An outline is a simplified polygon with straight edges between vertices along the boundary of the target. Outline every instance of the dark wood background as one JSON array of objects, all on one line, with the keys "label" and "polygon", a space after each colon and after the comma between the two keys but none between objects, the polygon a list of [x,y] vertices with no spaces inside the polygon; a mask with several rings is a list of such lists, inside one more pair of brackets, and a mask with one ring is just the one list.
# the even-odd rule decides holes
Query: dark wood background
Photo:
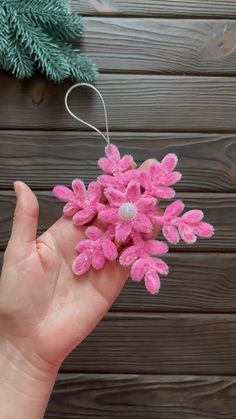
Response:
[{"label": "dark wood background", "polygon": [[[95,82],[107,104],[112,141],[118,145],[122,152],[131,152],[137,161],[152,157],[159,159],[169,151],[177,152],[183,177],[177,188],[179,197],[185,200],[189,208],[200,207],[204,209],[207,219],[216,226],[214,239],[202,241],[191,247],[181,245],[168,255],[171,272],[168,278],[163,280],[160,295],[150,296],[142,284],[137,285],[129,281],[108,314],[96,329],[65,361],[60,371],[45,417],[49,419],[141,418],[170,419],[232,419],[236,418],[236,182],[236,0],[123,0],[71,0],[73,10],[85,16],[85,37],[75,45],[89,54],[99,66],[100,74]],[[40,202],[40,232],[55,221],[61,214],[62,205],[52,197],[51,190],[56,183],[69,184],[76,175],[88,182],[98,174],[96,159],[102,155],[104,145],[97,135],[88,131],[69,116],[64,108],[64,95],[70,83],[55,85],[40,77],[21,82],[3,71],[0,75],[1,109],[0,138],[0,243],[1,257],[8,241],[15,204],[12,182],[17,179],[27,182],[38,195]],[[92,94],[77,91],[70,96],[71,109],[104,130],[104,119],[99,99]]]}]

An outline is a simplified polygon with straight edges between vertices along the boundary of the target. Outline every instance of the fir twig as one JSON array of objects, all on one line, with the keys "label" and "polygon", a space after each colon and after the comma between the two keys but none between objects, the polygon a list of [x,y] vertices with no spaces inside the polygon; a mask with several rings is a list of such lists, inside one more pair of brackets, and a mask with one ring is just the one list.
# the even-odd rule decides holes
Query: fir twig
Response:
[{"label": "fir twig", "polygon": [[86,55],[81,53],[70,44],[71,40],[81,36],[83,32],[83,21],[82,17],[72,13],[67,0],[2,0],[0,7],[0,67],[5,70],[10,70],[19,78],[30,78],[33,74],[36,67],[50,79],[56,82],[59,82],[69,77],[73,80],[91,82],[94,80],[97,71],[96,67]]}]

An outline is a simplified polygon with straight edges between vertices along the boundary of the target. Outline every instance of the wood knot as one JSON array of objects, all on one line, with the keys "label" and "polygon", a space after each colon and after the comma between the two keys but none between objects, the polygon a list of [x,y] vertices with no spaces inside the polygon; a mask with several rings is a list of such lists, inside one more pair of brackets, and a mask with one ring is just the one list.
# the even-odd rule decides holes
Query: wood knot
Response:
[{"label": "wood knot", "polygon": [[39,81],[36,81],[34,86],[32,90],[32,104],[37,106],[41,104],[43,102],[45,94],[45,81],[41,80],[37,80]]},{"label": "wood knot", "polygon": [[225,25],[219,27],[212,33],[210,38],[205,46],[204,50],[205,54],[205,58],[213,60],[220,59],[228,56],[234,52],[236,48],[236,29],[235,25],[223,24]]}]

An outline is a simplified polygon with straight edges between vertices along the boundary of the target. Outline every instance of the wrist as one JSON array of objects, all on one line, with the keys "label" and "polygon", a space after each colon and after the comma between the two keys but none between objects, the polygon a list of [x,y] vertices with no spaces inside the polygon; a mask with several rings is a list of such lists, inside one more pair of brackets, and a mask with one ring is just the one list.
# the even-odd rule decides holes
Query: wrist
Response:
[{"label": "wrist", "polygon": [[58,368],[49,364],[43,360],[35,353],[31,350],[29,345],[27,345],[27,341],[22,339],[16,342],[11,339],[0,338],[0,381],[1,385],[6,385],[9,389],[30,399],[43,399],[49,397],[56,379]]}]

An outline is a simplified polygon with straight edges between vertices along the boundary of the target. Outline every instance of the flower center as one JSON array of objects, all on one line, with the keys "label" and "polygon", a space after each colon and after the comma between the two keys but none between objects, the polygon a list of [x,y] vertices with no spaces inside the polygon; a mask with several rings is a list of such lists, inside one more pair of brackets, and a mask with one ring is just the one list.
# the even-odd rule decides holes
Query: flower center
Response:
[{"label": "flower center", "polygon": [[122,204],[119,209],[119,215],[122,220],[126,221],[130,221],[134,220],[137,214],[137,209],[136,205],[130,202],[128,202]]}]

